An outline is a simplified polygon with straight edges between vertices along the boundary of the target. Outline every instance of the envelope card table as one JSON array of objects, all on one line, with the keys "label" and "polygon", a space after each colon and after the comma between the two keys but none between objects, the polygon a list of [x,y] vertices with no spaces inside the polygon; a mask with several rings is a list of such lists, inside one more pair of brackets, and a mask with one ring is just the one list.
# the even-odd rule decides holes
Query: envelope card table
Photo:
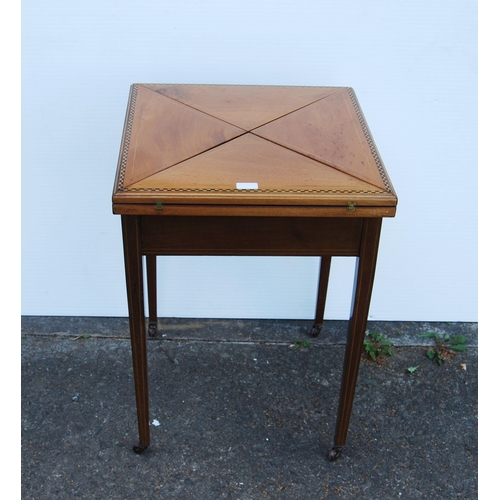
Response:
[{"label": "envelope card table", "polygon": [[[141,454],[150,444],[146,337],[154,337],[157,330],[156,255],[320,256],[319,282],[315,315],[310,336],[318,336],[322,326],[332,256],[355,256],[357,261],[352,307],[349,323],[335,434],[329,460],[336,460],[345,445],[365,333],[377,257],[382,218],[395,216],[397,198],[352,88],[341,87],[151,84],[135,84],[131,87],[112,199],[113,213],[121,215],[139,439],[133,450]],[[145,256],[149,309],[148,328],[146,324],[143,285],[143,256]]]}]

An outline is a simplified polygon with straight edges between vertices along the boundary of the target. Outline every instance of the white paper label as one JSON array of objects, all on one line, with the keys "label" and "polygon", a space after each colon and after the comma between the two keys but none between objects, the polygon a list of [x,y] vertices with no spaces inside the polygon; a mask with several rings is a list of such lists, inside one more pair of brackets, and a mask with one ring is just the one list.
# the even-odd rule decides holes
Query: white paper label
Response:
[{"label": "white paper label", "polygon": [[236,188],[239,190],[258,190],[258,183],[252,182],[238,182],[240,183],[236,183]]}]

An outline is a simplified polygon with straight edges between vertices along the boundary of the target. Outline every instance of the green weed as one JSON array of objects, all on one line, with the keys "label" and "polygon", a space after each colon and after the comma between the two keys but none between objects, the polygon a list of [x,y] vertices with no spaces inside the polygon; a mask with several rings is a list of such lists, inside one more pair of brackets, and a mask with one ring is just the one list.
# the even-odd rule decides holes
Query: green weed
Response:
[{"label": "green weed", "polygon": [[379,355],[384,354],[388,356],[392,356],[393,354],[391,347],[394,346],[392,342],[386,339],[386,335],[372,331],[368,333],[369,339],[364,339],[364,348],[368,355],[374,361]]},{"label": "green weed", "polygon": [[294,340],[293,342],[293,346],[294,348],[309,347],[310,345],[310,341],[308,340]]},{"label": "green weed", "polygon": [[434,338],[435,344],[432,348],[427,351],[427,355],[431,360],[436,362],[438,365],[442,365],[446,359],[454,357],[457,351],[463,351],[467,350],[467,346],[465,345],[466,337],[462,335],[459,335],[451,337],[448,333],[443,336],[436,332],[426,333],[418,336],[425,338]]}]

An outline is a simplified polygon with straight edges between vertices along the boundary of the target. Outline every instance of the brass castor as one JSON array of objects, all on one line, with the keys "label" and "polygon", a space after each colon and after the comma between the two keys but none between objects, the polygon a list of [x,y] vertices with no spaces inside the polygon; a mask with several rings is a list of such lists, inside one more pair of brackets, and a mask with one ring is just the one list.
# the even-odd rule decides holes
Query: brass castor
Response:
[{"label": "brass castor", "polygon": [[157,328],[158,326],[156,322],[150,322],[148,328],[148,335],[151,339],[152,338],[156,337],[157,332]]},{"label": "brass castor", "polygon": [[319,336],[322,330],[322,324],[314,324],[312,327],[310,334],[311,337],[315,338]]},{"label": "brass castor", "polygon": [[340,458],[342,452],[342,448],[340,447],[333,447],[329,453],[328,456],[329,461],[332,462],[336,461],[339,457]]},{"label": "brass castor", "polygon": [[134,445],[133,447],[133,451],[137,454],[141,454],[149,447],[146,445]]}]

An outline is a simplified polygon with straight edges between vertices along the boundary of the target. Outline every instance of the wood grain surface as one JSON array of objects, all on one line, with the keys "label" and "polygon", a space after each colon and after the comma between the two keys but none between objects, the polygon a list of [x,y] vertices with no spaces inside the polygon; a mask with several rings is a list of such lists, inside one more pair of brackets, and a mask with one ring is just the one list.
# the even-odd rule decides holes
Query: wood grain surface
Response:
[{"label": "wood grain surface", "polygon": [[352,89],[343,87],[311,87],[212,85],[134,84],[131,89],[113,195],[113,213],[144,215],[151,213],[151,207],[186,204],[198,205],[197,215],[203,215],[203,207],[216,205],[235,206],[356,207],[353,213],[342,215],[383,217],[394,216],[397,198]]}]

